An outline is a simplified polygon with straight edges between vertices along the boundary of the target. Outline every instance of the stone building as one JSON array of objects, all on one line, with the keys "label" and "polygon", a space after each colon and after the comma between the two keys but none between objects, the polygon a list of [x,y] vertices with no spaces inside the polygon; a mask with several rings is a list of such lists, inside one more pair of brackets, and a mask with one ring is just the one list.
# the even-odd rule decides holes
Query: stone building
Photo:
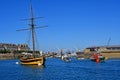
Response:
[{"label": "stone building", "polygon": [[30,49],[27,44],[21,44],[15,45],[17,44],[4,43],[0,43],[0,50],[15,51],[17,51],[17,50],[19,51],[28,50],[26,51],[30,50]]},{"label": "stone building", "polygon": [[114,45],[112,46],[99,46],[89,47],[84,50],[84,53],[87,54],[91,54],[98,51],[99,53],[106,57],[111,58],[120,58],[120,45]]},{"label": "stone building", "polygon": [[100,52],[120,52],[120,45],[116,45],[112,46],[99,46],[89,47],[84,50],[84,53],[93,53],[97,51]]},{"label": "stone building", "polygon": [[24,51],[29,51],[30,49],[27,44],[18,44],[18,50],[21,51],[26,50]]}]

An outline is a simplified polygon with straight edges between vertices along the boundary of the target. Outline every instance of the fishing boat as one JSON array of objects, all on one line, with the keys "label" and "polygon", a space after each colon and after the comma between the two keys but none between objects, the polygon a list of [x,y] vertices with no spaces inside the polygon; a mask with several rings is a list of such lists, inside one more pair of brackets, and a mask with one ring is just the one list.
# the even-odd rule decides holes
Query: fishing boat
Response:
[{"label": "fishing boat", "polygon": [[34,33],[35,35],[35,29],[38,28],[44,28],[42,27],[35,27],[34,20],[37,18],[34,18],[33,13],[32,4],[32,0],[31,3],[30,7],[31,13],[31,18],[25,20],[30,20],[31,22],[30,24],[30,28],[28,29],[24,29],[18,30],[16,31],[30,30],[32,33],[31,37],[32,35],[32,46],[33,52],[32,50],[33,53],[32,54],[28,53],[23,54],[23,55],[20,59],[20,63],[24,65],[44,65],[45,63],[45,57],[42,55],[38,55],[40,56],[36,55],[35,46],[35,40],[34,35],[35,37]]},{"label": "fishing boat", "polygon": [[67,56],[62,56],[62,60],[66,62],[70,62],[72,60]]},{"label": "fishing boat", "polygon": [[92,62],[93,61],[99,63],[100,62],[104,62],[105,60],[105,56],[104,56],[99,53],[94,53],[92,57],[90,58]]},{"label": "fishing boat", "polygon": [[62,55],[61,59],[66,62],[70,62],[71,60],[70,56],[67,55],[69,54],[65,54],[63,55]]}]

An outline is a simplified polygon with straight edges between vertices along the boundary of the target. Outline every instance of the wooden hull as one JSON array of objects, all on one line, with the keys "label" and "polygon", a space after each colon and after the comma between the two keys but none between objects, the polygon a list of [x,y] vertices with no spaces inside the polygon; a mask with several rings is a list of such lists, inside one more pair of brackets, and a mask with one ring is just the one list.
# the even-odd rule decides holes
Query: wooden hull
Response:
[{"label": "wooden hull", "polygon": [[45,58],[44,57],[41,57],[37,58],[29,58],[25,59],[21,58],[21,60],[20,58],[21,64],[26,65],[44,65],[45,61]]}]

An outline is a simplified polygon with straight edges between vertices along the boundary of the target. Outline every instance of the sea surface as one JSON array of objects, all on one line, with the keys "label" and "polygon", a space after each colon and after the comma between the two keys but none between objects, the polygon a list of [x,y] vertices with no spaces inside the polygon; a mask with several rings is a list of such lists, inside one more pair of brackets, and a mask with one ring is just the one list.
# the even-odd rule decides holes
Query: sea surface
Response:
[{"label": "sea surface", "polygon": [[18,60],[0,60],[0,80],[120,80],[120,59],[109,59],[106,61],[102,63],[96,63],[89,60],[78,60],[74,58],[73,58],[71,62],[65,62],[59,59],[53,58],[49,58],[45,60],[47,61],[46,62],[45,66],[26,66],[19,64],[17,64],[15,63],[20,61]]}]

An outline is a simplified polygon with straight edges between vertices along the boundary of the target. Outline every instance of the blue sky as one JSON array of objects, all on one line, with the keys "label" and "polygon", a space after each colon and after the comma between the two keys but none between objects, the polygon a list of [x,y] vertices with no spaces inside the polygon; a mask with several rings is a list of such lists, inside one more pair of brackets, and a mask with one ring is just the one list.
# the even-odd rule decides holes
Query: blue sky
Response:
[{"label": "blue sky", "polygon": [[[96,46],[107,45],[109,38],[111,38],[110,45],[120,45],[120,35],[119,37],[120,31],[120,0],[34,0],[32,1],[33,5],[34,15],[36,17],[45,17],[35,21],[35,25],[41,26],[48,25],[48,27],[46,28],[38,29],[36,30],[37,38],[37,44],[41,50],[51,50],[63,48],[69,49],[74,48],[79,48],[83,50],[85,48],[91,46]],[[28,27],[29,21],[21,21],[21,19],[28,18],[30,17],[30,0],[0,0],[0,24],[1,22],[0,31],[0,38],[1,36],[0,42],[5,43],[13,43],[17,44],[22,43],[27,43],[29,31],[18,32],[15,30],[27,28],[31,27],[29,25]]]}]

